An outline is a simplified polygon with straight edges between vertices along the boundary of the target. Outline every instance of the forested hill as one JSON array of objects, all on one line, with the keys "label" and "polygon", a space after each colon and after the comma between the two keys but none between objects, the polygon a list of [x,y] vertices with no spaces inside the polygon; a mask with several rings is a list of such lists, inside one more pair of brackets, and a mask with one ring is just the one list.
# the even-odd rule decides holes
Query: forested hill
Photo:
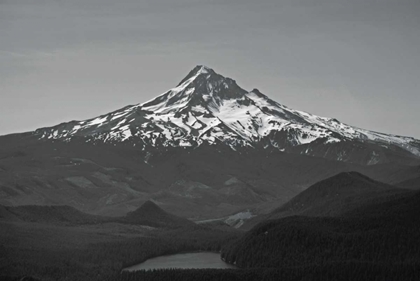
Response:
[{"label": "forested hill", "polygon": [[420,216],[420,193],[416,192],[394,200],[365,207],[346,216],[334,218],[316,217],[291,217],[267,222],[259,225],[234,243],[222,248],[222,258],[228,262],[243,268],[263,267],[263,268],[325,265],[334,262],[348,263],[356,261],[362,266],[386,264],[390,268],[394,266],[407,265],[419,268],[420,258]]},{"label": "forested hill", "polygon": [[358,172],[343,172],[314,184],[293,198],[285,204],[272,212],[270,218],[279,218],[294,215],[317,216],[337,216],[356,208],[376,202],[386,201],[395,196],[409,192],[408,190],[403,189],[374,180]]},{"label": "forested hill", "polygon": [[266,215],[257,216],[246,222],[242,229],[248,230],[260,223],[264,221],[283,218],[297,215],[313,217],[337,217],[358,208],[376,203],[384,202],[404,196],[413,191],[403,188],[399,188],[395,186],[374,180],[358,172],[353,171],[339,173],[333,176],[315,183],[294,197],[292,199]]}]

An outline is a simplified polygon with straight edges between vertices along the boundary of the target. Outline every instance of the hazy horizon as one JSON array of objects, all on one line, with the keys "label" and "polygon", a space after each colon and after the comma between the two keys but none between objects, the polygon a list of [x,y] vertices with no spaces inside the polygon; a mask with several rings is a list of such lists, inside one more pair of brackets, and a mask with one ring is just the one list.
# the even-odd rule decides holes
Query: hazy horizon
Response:
[{"label": "hazy horizon", "polygon": [[236,80],[239,86],[247,90],[255,88],[274,100],[289,107],[325,117],[335,118],[346,124],[379,132],[420,138],[420,110],[419,78],[420,70],[420,2],[412,0],[392,1],[333,0],[311,1],[239,1],[161,0],[150,2],[127,0],[116,2],[108,0],[71,1],[43,0],[36,3],[26,0],[17,2],[0,0],[0,88],[2,100],[0,104],[0,135],[29,131],[73,120],[89,119],[131,104],[143,103],[174,87],[197,65],[206,65],[222,75]]}]

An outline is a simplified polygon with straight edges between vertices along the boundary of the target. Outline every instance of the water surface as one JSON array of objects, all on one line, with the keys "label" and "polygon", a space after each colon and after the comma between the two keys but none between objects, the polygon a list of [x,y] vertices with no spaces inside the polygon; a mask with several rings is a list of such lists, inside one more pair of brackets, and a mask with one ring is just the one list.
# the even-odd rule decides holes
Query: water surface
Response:
[{"label": "water surface", "polygon": [[220,254],[211,252],[198,252],[196,253],[188,253],[163,256],[158,257],[147,260],[145,262],[123,269],[129,271],[143,270],[160,269],[179,268],[186,269],[194,269],[215,268],[220,269],[237,268],[233,266],[228,264],[221,260]]}]

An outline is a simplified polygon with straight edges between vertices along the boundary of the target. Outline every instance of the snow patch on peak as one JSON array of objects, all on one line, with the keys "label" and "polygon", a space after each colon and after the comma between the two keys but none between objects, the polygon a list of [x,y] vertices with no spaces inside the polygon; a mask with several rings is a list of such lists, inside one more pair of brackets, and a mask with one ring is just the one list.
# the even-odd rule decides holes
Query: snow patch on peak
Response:
[{"label": "snow patch on peak", "polygon": [[200,74],[203,74],[214,73],[214,70],[211,68],[204,65],[197,65],[196,68],[200,70],[196,71]]}]

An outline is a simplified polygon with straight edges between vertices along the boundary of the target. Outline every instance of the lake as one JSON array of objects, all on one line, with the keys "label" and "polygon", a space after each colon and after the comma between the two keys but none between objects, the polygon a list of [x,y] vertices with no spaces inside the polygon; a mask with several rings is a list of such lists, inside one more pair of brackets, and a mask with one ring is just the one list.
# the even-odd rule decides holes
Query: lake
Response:
[{"label": "lake", "polygon": [[188,269],[195,269],[214,268],[221,269],[236,268],[236,267],[228,264],[221,260],[220,254],[211,252],[197,252],[195,253],[187,253],[164,256],[156,257],[145,261],[145,262],[123,269],[129,271],[143,270],[160,269],[179,268]]}]

